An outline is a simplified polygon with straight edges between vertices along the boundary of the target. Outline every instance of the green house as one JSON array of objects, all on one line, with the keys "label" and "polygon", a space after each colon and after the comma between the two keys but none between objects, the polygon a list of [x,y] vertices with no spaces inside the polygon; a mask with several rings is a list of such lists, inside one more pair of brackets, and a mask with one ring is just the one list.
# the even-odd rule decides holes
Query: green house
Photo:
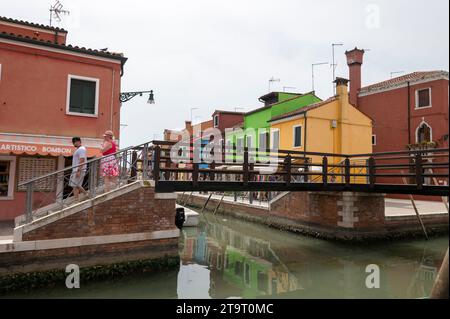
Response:
[{"label": "green house", "polygon": [[[277,148],[276,142],[277,137],[270,134],[270,121],[272,117],[279,116],[304,107],[322,101],[312,92],[302,94],[296,93],[276,92],[272,92],[259,98],[259,101],[264,103],[264,106],[249,112],[244,115],[244,120],[242,128],[234,128],[234,130],[227,133],[225,138],[227,146],[241,148],[245,147],[266,149],[267,148]],[[232,159],[232,156],[227,156],[227,159]]]}]

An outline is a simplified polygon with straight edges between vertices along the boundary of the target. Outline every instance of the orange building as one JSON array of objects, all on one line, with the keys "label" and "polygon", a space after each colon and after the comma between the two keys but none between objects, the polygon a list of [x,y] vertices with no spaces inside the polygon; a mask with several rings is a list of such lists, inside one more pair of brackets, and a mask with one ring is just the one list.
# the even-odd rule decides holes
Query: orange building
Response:
[{"label": "orange building", "polygon": [[[120,116],[120,88],[124,65],[127,59],[121,54],[83,48],[66,44],[67,30],[0,17],[0,220],[9,220],[24,213],[25,194],[23,189],[18,187],[18,183],[71,165],[71,156],[74,150],[71,141],[72,136],[80,136],[88,150],[88,157],[100,155],[99,150],[104,130],[112,130],[119,140]],[[35,193],[34,200],[39,200],[39,194]]]}]

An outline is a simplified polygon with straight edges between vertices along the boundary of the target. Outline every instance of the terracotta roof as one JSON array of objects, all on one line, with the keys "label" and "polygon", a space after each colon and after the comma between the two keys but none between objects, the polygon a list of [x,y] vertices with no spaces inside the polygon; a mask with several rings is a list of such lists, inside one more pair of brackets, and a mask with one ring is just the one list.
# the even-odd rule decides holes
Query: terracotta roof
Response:
[{"label": "terracotta roof", "polygon": [[124,64],[127,59],[122,53],[117,53],[97,50],[83,47],[61,44],[56,44],[51,41],[46,41],[42,39],[33,38],[26,36],[18,35],[13,33],[1,32],[0,34],[0,38],[23,42],[32,44],[45,46],[74,52],[87,54],[107,58],[120,60]]},{"label": "terracotta roof", "polygon": [[339,97],[335,96],[324,101],[318,102],[301,108],[281,115],[273,117],[269,122],[271,122],[287,118],[306,113],[306,112],[317,108],[329,103],[337,100],[338,98]]},{"label": "terracotta roof", "polygon": [[361,88],[359,93],[362,94],[376,92],[381,90],[392,89],[407,83],[408,82],[413,82],[430,79],[429,81],[444,77],[448,79],[449,73],[445,71],[438,70],[434,71],[427,71],[415,72],[408,74],[377,83]]},{"label": "terracotta roof", "polygon": [[28,26],[47,30],[56,31],[60,32],[67,33],[67,31],[61,28],[49,26],[47,25],[39,24],[26,21],[9,18],[0,16],[0,21]]}]

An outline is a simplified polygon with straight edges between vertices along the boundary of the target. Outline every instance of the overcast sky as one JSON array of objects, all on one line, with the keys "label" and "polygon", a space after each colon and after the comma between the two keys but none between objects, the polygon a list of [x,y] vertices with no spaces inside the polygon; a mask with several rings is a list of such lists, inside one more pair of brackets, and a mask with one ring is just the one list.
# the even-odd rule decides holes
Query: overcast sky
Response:
[{"label": "overcast sky", "polygon": [[[129,58],[122,81],[122,91],[155,89],[156,105],[146,105],[146,98],[136,98],[122,105],[122,115],[121,146],[131,145],[162,137],[163,128],[181,128],[190,116],[193,107],[194,122],[208,120],[215,109],[249,111],[259,106],[258,97],[268,92],[269,79],[273,77],[281,80],[272,84],[272,90],[306,92],[311,90],[311,63],[332,62],[331,43],[344,43],[344,47],[336,47],[337,76],[349,77],[344,52],[355,47],[369,49],[365,56],[362,79],[364,85],[388,79],[393,71],[449,70],[449,0],[341,0],[270,0],[147,0],[112,1],[108,0],[61,0],[64,7],[72,13],[61,22],[53,25],[69,29],[68,43],[93,48],[107,48],[111,51],[122,52]],[[45,24],[49,23],[49,7],[55,0],[0,0],[0,15]],[[316,67],[316,94],[324,100],[332,95],[332,71],[329,65]]]}]

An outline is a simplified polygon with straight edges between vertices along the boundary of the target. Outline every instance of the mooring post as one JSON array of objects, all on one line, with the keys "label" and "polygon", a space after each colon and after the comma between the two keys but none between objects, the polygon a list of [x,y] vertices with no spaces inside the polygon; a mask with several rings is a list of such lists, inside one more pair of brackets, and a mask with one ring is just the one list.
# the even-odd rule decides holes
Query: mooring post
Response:
[{"label": "mooring post", "polygon": [[201,211],[201,213],[203,213],[205,209],[206,208],[208,203],[212,196],[212,192],[210,195],[209,193],[209,196],[204,205]]}]

